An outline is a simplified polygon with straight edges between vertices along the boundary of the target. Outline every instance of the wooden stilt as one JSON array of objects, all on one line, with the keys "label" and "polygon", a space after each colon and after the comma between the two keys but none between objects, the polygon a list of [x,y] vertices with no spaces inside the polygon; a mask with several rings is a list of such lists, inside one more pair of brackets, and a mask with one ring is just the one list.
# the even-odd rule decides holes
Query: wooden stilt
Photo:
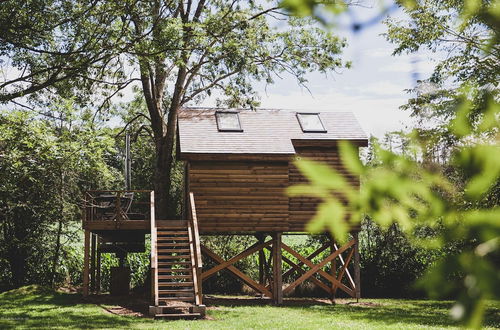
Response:
[{"label": "wooden stilt", "polygon": [[279,305],[283,303],[283,298],[282,277],[282,256],[281,247],[282,233],[275,233],[273,239],[273,303]]},{"label": "wooden stilt", "polygon": [[354,232],[353,235],[355,241],[354,250],[354,267],[355,287],[355,293],[357,301],[359,301],[360,297],[360,262],[359,245],[359,241],[358,232]]},{"label": "wooden stilt", "polygon": [[97,253],[96,272],[96,293],[98,294],[100,293],[101,285],[101,252],[98,247],[97,249]]},{"label": "wooden stilt", "polygon": [[96,281],[95,283],[96,277],[96,255],[97,245],[96,247],[97,239],[97,235],[93,233],[91,233],[91,243],[90,270],[90,291],[91,293],[95,292],[96,288]]},{"label": "wooden stilt", "polygon": [[[259,275],[259,284],[264,285],[265,285],[265,271],[264,267],[265,261],[265,255],[264,250],[260,250],[258,253],[258,257]],[[264,243],[265,239],[266,238],[262,235],[260,235],[256,236],[257,240],[258,238],[259,244]]]},{"label": "wooden stilt", "polygon": [[[336,259],[333,259],[331,262],[331,268],[330,273],[332,277],[337,278],[336,272],[337,268]],[[331,299],[333,304],[335,304],[335,298],[336,294],[335,285],[334,283],[331,283]],[[336,250],[335,243],[332,237],[330,237],[330,241],[331,245],[330,248],[330,252],[331,254],[335,252]]]},{"label": "wooden stilt", "polygon": [[85,230],[84,233],[84,260],[83,281],[83,296],[86,297],[89,295],[89,270],[90,248],[90,234],[91,234],[89,230]]}]

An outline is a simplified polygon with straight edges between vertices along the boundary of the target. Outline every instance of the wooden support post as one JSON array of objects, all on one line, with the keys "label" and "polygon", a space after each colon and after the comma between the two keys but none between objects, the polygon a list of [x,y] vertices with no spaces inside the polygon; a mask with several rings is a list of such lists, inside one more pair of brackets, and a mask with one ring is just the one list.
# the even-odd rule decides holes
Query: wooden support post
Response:
[{"label": "wooden support post", "polygon": [[91,233],[91,246],[90,267],[90,293],[94,293],[96,289],[96,254],[97,246],[96,248],[97,242],[97,235],[93,233]]},{"label": "wooden support post", "polygon": [[[333,259],[331,262],[331,269],[330,273],[332,277],[337,278],[336,272],[337,268],[336,259]],[[335,298],[336,294],[335,285],[334,283],[331,283],[331,299],[333,304],[335,304]],[[332,237],[330,237],[331,246],[330,247],[330,252],[331,254],[335,252],[336,250],[335,242],[334,241]]]},{"label": "wooden support post", "polygon": [[91,234],[89,230],[85,230],[84,233],[84,260],[83,281],[83,296],[86,297],[89,295],[89,270],[90,248],[90,236]]},{"label": "wooden support post", "polygon": [[273,303],[279,305],[283,304],[283,298],[282,277],[282,256],[281,245],[282,233],[275,233],[273,239]]},{"label": "wooden support post", "polygon": [[153,306],[159,306],[158,285],[158,273],[157,254],[156,250],[157,238],[157,231],[155,217],[155,202],[154,191],[151,191],[150,196],[150,229],[151,249],[150,253],[151,267],[151,302]]},{"label": "wooden support post", "polygon": [[[264,250],[260,250],[258,253],[258,257],[259,275],[259,284],[264,285],[265,285],[265,271],[264,267],[265,261],[265,255]],[[260,234],[256,236],[257,240],[258,238],[259,244],[264,243],[265,239],[264,235]]]},{"label": "wooden support post", "polygon": [[96,293],[98,294],[100,293],[101,285],[101,252],[99,248],[97,248],[97,257],[96,268],[97,266],[96,273]]},{"label": "wooden support post", "polygon": [[358,232],[354,232],[353,235],[355,241],[354,250],[354,267],[355,287],[355,293],[357,301],[359,301],[360,297],[360,262],[359,245],[359,241]]}]

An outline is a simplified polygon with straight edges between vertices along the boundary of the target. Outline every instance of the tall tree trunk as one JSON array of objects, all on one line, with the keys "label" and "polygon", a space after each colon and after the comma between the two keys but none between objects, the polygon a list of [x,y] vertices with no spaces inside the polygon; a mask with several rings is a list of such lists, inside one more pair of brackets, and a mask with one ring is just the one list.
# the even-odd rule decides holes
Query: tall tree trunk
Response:
[{"label": "tall tree trunk", "polygon": [[155,201],[156,217],[159,219],[167,219],[167,217],[174,215],[174,206],[170,198],[170,192],[172,184],[171,175],[174,162],[173,153],[174,155],[175,140],[177,128],[177,116],[181,103],[182,96],[184,92],[183,87],[185,82],[187,71],[183,65],[179,69],[173,95],[170,104],[167,120],[166,134],[156,140],[156,155],[157,157],[155,171]]},{"label": "tall tree trunk", "polygon": [[168,219],[171,215],[169,211],[169,193],[171,185],[170,182],[170,176],[172,168],[171,161],[168,160],[171,158],[166,137],[157,139],[156,148],[156,163],[154,177],[155,203],[156,218],[159,220],[163,220]]}]

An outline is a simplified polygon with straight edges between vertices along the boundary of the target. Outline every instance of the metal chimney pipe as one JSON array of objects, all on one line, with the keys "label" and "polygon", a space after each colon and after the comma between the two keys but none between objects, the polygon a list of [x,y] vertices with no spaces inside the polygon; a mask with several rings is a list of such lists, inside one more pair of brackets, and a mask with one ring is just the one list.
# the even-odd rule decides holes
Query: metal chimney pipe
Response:
[{"label": "metal chimney pipe", "polygon": [[124,167],[125,181],[125,189],[127,190],[131,190],[131,167],[130,146],[130,133],[126,132],[125,151],[125,162]]}]

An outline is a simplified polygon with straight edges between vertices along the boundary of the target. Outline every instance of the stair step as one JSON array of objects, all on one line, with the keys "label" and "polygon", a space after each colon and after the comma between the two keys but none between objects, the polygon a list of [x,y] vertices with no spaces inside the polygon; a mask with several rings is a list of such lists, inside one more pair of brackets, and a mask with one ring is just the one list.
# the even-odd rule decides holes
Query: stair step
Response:
[{"label": "stair step", "polygon": [[190,252],[190,249],[158,249],[158,252],[161,253],[173,253],[178,252],[176,253],[182,252],[186,252],[184,253]]},{"label": "stair step", "polygon": [[189,237],[185,236],[167,236],[165,237],[157,237],[157,241],[185,241],[189,240]]},{"label": "stair step", "polygon": [[166,261],[162,262],[157,262],[158,266],[164,266],[181,265],[191,265],[191,262],[189,261]]},{"label": "stair step", "polygon": [[186,289],[180,289],[162,290],[158,290],[158,293],[161,294],[166,294],[183,293],[194,293],[194,288],[190,288]]},{"label": "stair step", "polygon": [[187,235],[188,233],[187,229],[185,230],[173,230],[175,231],[169,230],[157,230],[157,235]]},{"label": "stair step", "polygon": [[192,275],[158,275],[158,279],[162,280],[163,279],[191,279],[192,277]]},{"label": "stair step", "polygon": [[160,287],[187,287],[194,286],[194,283],[192,282],[159,282],[158,285]]},{"label": "stair step", "polygon": [[159,299],[167,298],[184,297],[194,297],[194,292],[179,292],[177,293],[173,292],[171,293],[167,293],[159,294]]},{"label": "stair step", "polygon": [[176,269],[168,268],[160,268],[159,267],[158,272],[170,273],[179,272],[187,272],[191,273],[192,271],[192,269],[188,268],[180,268]]},{"label": "stair step", "polygon": [[179,296],[181,297],[160,297],[157,299],[161,302],[162,301],[194,301],[194,296],[190,297],[183,297]]},{"label": "stair step", "polygon": [[199,313],[180,313],[176,314],[156,314],[155,317],[158,318],[190,318],[201,317],[201,314]]},{"label": "stair step", "polygon": [[189,242],[177,242],[175,243],[157,243],[157,247],[174,247],[185,246],[189,246]]},{"label": "stair step", "polygon": [[162,259],[188,259],[192,257],[188,254],[183,254],[174,256],[172,255],[168,255],[168,254],[163,256],[161,255],[158,256],[158,260]]}]

